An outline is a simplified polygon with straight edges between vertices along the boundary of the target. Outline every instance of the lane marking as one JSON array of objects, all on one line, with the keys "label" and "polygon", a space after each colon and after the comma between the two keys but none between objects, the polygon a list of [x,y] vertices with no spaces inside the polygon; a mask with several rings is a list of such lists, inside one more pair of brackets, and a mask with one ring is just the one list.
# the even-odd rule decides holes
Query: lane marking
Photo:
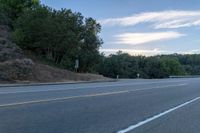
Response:
[{"label": "lane marking", "polygon": [[116,133],[126,133],[135,129],[148,123],[163,116],[168,114],[178,109],[183,107],[196,101],[200,99],[200,97],[197,97],[193,99],[177,106],[163,112],[147,119],[138,123],[134,125],[132,125],[125,129],[119,131]]},{"label": "lane marking", "polygon": [[145,85],[149,84],[162,83],[178,83],[183,81],[166,81],[168,82],[164,81],[159,81],[161,82],[148,82],[150,83],[146,82],[138,83],[120,84],[106,85],[100,86],[96,86],[80,87],[73,88],[65,89],[67,88],[53,89],[46,89],[46,88],[43,90],[30,90],[26,91],[28,90],[22,91],[18,91],[10,92],[6,91],[8,92],[0,92],[0,95],[5,94],[10,94],[25,93],[37,92],[41,92],[56,91],[75,90],[79,89],[83,89],[86,88],[84,89],[96,88],[111,87],[115,87],[115,86],[119,87],[131,85]]},{"label": "lane marking", "polygon": [[61,98],[50,99],[40,100],[32,101],[22,102],[16,103],[4,104],[0,105],[0,107],[4,107],[13,106],[27,104],[39,103],[44,102],[59,101],[71,99],[78,98],[84,98],[91,97],[102,96],[111,95],[125,93],[130,92],[128,91],[120,91],[116,92],[111,92],[103,93],[93,94],[78,96],[67,97]]},{"label": "lane marking", "polygon": [[147,88],[132,90],[130,90],[116,91],[101,93],[92,94],[84,95],[74,96],[68,97],[58,98],[50,99],[38,100],[23,102],[13,103],[5,104],[1,104],[0,107],[16,106],[19,105],[27,104],[40,103],[44,102],[59,101],[73,99],[78,98],[82,98],[95,97],[100,96],[113,95],[125,93],[129,93],[139,91],[149,90],[159,88],[175,87],[178,86],[184,86],[187,84],[180,84],[178,85],[173,85],[163,86],[157,87]]}]

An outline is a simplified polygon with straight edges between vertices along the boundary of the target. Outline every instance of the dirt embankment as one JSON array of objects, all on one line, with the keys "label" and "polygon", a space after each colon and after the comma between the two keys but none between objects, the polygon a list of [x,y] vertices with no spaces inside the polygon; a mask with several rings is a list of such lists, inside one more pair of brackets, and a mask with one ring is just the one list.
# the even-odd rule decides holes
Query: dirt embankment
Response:
[{"label": "dirt embankment", "polygon": [[63,70],[46,65],[35,63],[30,59],[26,58],[26,56],[24,55],[22,50],[15,44],[11,42],[9,28],[6,26],[0,25],[0,83],[21,82],[52,82],[73,81],[82,81],[101,80],[105,80],[109,79],[100,75],[90,74],[81,74],[72,72],[67,70]]}]

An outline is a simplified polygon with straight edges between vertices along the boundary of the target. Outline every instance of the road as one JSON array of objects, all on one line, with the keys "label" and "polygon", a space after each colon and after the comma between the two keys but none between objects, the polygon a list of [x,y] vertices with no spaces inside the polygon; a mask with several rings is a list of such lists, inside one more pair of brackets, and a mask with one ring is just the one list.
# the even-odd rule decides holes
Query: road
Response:
[{"label": "road", "polygon": [[121,80],[117,82],[93,83],[73,84],[34,86],[10,87],[0,87],[0,133],[198,133],[200,130],[200,78],[186,78],[184,79],[162,79],[146,80],[142,79],[134,80]]}]

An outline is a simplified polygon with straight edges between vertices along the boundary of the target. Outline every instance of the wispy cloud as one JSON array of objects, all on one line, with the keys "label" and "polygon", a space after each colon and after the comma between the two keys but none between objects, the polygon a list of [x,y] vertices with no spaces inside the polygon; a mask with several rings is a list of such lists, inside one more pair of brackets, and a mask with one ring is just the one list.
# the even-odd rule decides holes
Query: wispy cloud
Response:
[{"label": "wispy cloud", "polygon": [[195,26],[200,26],[200,11],[185,11],[175,10],[171,10],[169,11],[151,12],[147,12],[131,15],[133,16],[129,16],[120,18],[110,18],[98,21],[103,25],[111,25],[132,26],[142,23],[152,23],[153,28],[157,29],[164,28],[177,28]]},{"label": "wispy cloud", "polygon": [[140,55],[149,56],[160,55],[164,55],[177,53],[182,54],[200,54],[200,49],[189,50],[183,51],[174,51],[160,50],[159,48],[156,48],[152,49],[101,49],[99,50],[107,55],[114,54],[119,51],[121,51],[125,53],[127,53],[131,55],[137,55],[135,56]]},{"label": "wispy cloud", "polygon": [[173,53],[170,51],[166,51],[160,50],[157,48],[154,49],[146,50],[139,49],[141,50],[135,49],[100,49],[100,51],[105,53],[106,55],[113,54],[119,51],[126,52],[124,53],[129,53],[131,55],[144,55],[148,56],[157,55],[164,54]]},{"label": "wispy cloud", "polygon": [[200,54],[200,49],[193,49],[195,50],[191,50],[183,52],[181,53],[183,54]]},{"label": "wispy cloud", "polygon": [[124,44],[136,45],[141,44],[152,42],[164,40],[168,40],[178,38],[183,36],[185,35],[178,32],[168,31],[166,32],[158,32],[142,33],[125,33],[117,35],[114,36],[115,40],[113,43]]}]

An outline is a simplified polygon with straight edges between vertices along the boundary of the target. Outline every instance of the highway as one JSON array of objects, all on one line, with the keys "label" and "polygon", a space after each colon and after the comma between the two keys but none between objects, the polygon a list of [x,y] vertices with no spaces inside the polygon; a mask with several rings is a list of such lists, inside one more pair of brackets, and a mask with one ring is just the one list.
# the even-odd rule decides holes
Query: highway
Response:
[{"label": "highway", "polygon": [[53,85],[31,86],[11,87],[0,87],[0,133],[199,133],[200,129],[200,78],[183,78],[181,79],[132,79],[125,79],[114,82],[88,83]]}]

